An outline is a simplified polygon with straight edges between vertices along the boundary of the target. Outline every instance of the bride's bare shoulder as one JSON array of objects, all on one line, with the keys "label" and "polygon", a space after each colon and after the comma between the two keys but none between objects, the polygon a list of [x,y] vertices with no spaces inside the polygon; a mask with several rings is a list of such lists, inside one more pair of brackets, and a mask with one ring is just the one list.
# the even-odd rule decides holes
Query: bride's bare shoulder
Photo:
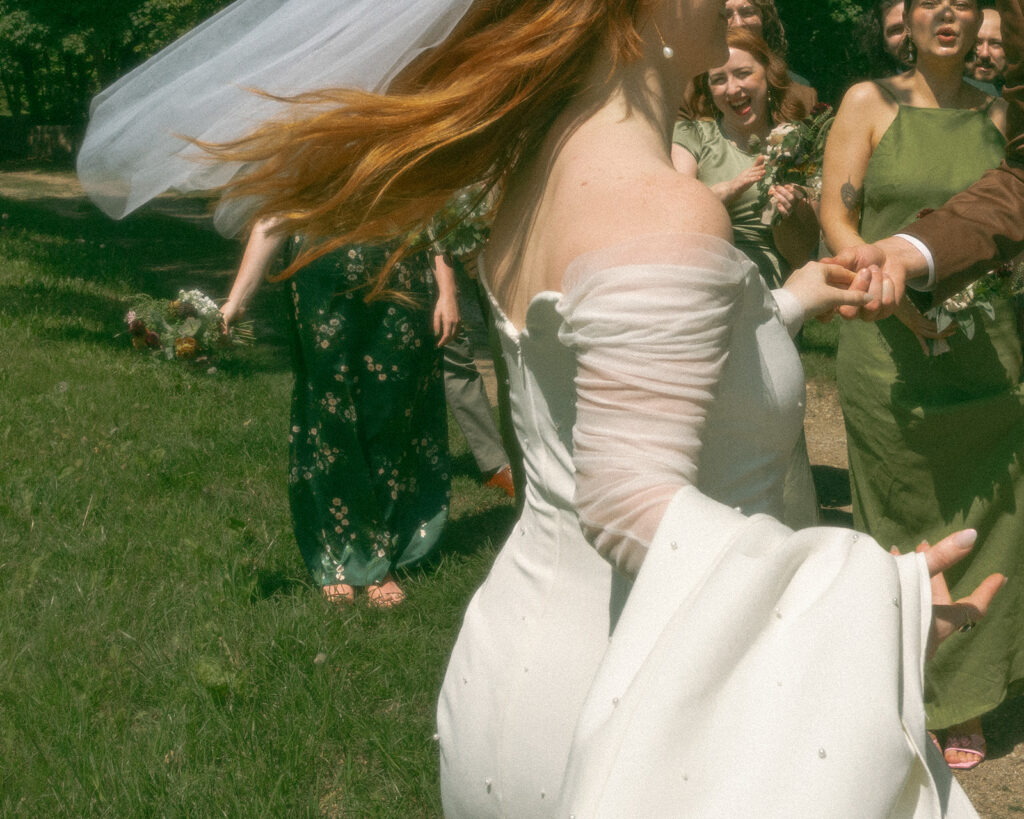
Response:
[{"label": "bride's bare shoulder", "polygon": [[733,237],[728,213],[718,198],[702,183],[668,168],[637,175],[634,179],[621,181],[617,184],[599,185],[587,198],[586,207],[590,214],[589,222],[606,237],[614,236],[624,238],[645,234],[698,233],[709,234],[728,241]]}]

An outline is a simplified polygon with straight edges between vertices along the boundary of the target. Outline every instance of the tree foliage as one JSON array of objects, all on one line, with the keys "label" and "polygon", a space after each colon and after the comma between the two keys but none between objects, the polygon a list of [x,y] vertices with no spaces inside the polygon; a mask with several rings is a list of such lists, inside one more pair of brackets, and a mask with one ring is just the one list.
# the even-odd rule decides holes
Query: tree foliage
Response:
[{"label": "tree foliage", "polygon": [[169,42],[227,4],[228,0],[105,0],[98,2],[55,3],[51,0],[0,0],[0,83],[7,108],[14,117],[25,117],[36,123],[81,124],[86,116],[89,100],[97,92]]},{"label": "tree foliage", "polygon": [[872,0],[775,0],[785,27],[790,49],[788,59],[794,70],[808,78],[823,100],[837,103],[845,90],[854,82],[889,72],[873,60],[877,50],[865,46],[863,41],[867,19],[873,5]]},{"label": "tree foliage", "polygon": [[[84,0],[72,3],[49,0],[0,0],[0,88],[10,114],[38,123],[55,123],[77,127],[84,122],[91,96],[204,19],[228,4],[229,0]],[[872,74],[872,69],[858,42],[858,21],[870,6],[870,0],[776,0],[790,40],[789,60],[795,70],[807,76],[825,100],[836,101],[849,82]]]}]

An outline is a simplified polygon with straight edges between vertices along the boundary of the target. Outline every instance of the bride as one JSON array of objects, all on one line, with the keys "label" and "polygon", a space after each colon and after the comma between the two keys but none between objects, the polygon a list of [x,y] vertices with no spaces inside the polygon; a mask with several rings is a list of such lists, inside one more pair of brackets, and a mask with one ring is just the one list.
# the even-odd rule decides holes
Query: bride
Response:
[{"label": "bride", "polygon": [[970,598],[950,606],[938,575],[935,623],[929,578],[968,552],[974,533],[959,532],[920,553],[895,558],[868,537],[840,529],[791,530],[780,520],[782,480],[802,424],[803,379],[792,336],[807,316],[867,302],[879,284],[815,262],[793,273],[783,289],[769,293],[751,262],[732,247],[728,215],[705,186],[674,171],[668,147],[675,112],[688,79],[727,58],[722,0],[477,0],[439,48],[409,62],[383,95],[333,89],[304,96],[296,111],[212,152],[243,167],[227,191],[234,202],[261,202],[257,215],[285,217],[285,229],[322,240],[314,253],[411,229],[429,217],[452,191],[479,179],[503,189],[483,267],[495,303],[527,475],[523,514],[470,606],[445,677],[438,712],[444,807],[448,816],[974,816],[965,797],[925,737],[921,668],[928,643],[981,617],[1003,578],[990,577]]}]

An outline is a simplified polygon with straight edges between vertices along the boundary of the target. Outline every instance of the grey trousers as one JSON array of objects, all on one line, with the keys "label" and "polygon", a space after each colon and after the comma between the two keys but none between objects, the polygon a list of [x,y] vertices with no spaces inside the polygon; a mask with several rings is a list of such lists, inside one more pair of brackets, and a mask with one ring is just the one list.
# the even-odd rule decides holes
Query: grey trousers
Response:
[{"label": "grey trousers", "polygon": [[453,340],[443,348],[443,372],[445,392],[448,406],[462,431],[480,471],[485,475],[489,475],[509,463],[492,412],[482,378],[476,367],[469,336],[461,327]]}]

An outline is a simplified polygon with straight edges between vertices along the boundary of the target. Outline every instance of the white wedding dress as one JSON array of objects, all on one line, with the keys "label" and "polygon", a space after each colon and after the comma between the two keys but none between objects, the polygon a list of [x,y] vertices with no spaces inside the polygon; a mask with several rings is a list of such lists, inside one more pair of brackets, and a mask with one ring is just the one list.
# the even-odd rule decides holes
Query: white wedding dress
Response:
[{"label": "white wedding dress", "polygon": [[523,448],[527,482],[522,516],[469,607],[444,680],[438,714],[445,814],[454,817],[925,817],[977,815],[926,737],[922,699],[923,656],[930,615],[930,592],[923,557],[894,558],[868,537],[843,529],[816,528],[795,532],[780,523],[783,477],[802,426],[803,376],[791,336],[803,318],[790,293],[769,294],[752,262],[725,242],[705,235],[649,237],[581,257],[566,271],[563,294],[544,291],[532,300],[522,331],[497,317],[509,373],[514,423]]}]

